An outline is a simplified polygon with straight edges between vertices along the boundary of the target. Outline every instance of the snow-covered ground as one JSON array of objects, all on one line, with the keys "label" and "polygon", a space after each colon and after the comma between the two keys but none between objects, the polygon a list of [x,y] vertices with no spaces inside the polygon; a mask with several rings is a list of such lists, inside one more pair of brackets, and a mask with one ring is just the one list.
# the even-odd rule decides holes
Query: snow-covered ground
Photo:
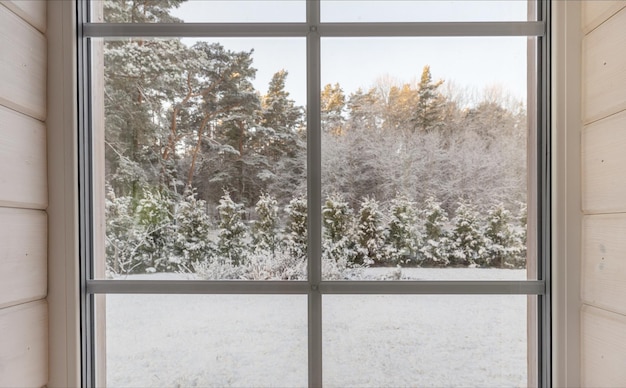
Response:
[{"label": "snow-covered ground", "polygon": [[[484,387],[526,386],[527,380],[526,349],[527,345],[526,296],[485,295],[324,295],[323,300],[323,369],[325,386],[344,387],[355,386]],[[298,295],[108,295],[106,305],[106,353],[107,385],[113,387],[200,386],[215,387],[229,386],[248,387],[272,386],[289,387],[307,386],[307,296]],[[525,279],[526,270],[468,269],[404,269],[403,277],[427,279]],[[366,274],[374,278],[390,269],[367,269]],[[163,278],[163,274],[134,276],[129,278]],[[167,275],[166,278],[175,278],[181,275]]]}]

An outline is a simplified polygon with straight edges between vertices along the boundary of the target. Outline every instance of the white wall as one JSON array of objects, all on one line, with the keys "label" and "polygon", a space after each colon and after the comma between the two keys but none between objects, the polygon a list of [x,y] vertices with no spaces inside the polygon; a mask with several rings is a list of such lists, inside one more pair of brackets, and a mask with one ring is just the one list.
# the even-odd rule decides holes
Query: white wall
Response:
[{"label": "white wall", "polygon": [[582,267],[582,293],[581,330],[582,348],[581,371],[582,385],[589,387],[626,387],[626,1],[585,1],[582,5],[582,31],[584,35],[582,45],[582,208],[583,212]]},{"label": "white wall", "polygon": [[0,2],[0,387],[45,386],[48,378],[48,317],[46,297],[47,291],[47,217],[48,193],[47,189],[46,114],[47,51],[46,42],[46,1],[6,1]]}]

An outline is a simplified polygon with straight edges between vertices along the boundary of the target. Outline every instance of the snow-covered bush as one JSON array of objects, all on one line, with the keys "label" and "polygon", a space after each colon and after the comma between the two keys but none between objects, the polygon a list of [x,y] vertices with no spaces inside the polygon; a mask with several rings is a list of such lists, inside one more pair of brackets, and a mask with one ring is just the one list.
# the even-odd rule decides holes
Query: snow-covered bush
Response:
[{"label": "snow-covered bush", "polygon": [[222,258],[233,265],[238,265],[244,262],[247,251],[246,236],[247,228],[241,219],[241,214],[243,209],[243,205],[235,203],[231,198],[229,193],[225,192],[221,198],[217,209],[220,216],[217,249],[217,256]]},{"label": "snow-covered bush", "polygon": [[421,234],[418,228],[419,221],[417,213],[415,209],[415,204],[403,196],[398,196],[391,201],[389,222],[387,226],[386,247],[389,258],[392,263],[399,263],[416,262],[419,247],[421,244]]},{"label": "snow-covered bush", "polygon": [[173,250],[179,261],[179,265],[185,267],[189,268],[190,263],[197,263],[208,256],[210,249],[209,232],[211,228],[210,218],[207,213],[207,206],[205,201],[196,198],[196,193],[194,189],[187,189],[184,194],[183,199],[179,202],[174,216],[175,222],[175,226],[174,245]]},{"label": "snow-covered bush", "polygon": [[347,203],[340,195],[334,194],[327,198],[322,208],[323,234],[323,256],[337,261],[344,258],[351,262],[355,260],[356,255],[353,228],[354,223],[352,210]]},{"label": "snow-covered bush", "polygon": [[384,245],[385,245],[386,236],[385,229],[383,225],[383,214],[379,209],[379,204],[375,199],[365,198],[362,202],[358,215],[356,235],[357,245],[357,253],[356,262],[369,265],[374,264],[381,264],[386,261]]},{"label": "snow-covered bush", "polygon": [[169,259],[170,255],[170,248],[173,244],[173,219],[170,209],[171,203],[167,197],[158,191],[154,193],[146,191],[143,198],[140,199],[135,210],[138,229],[144,243],[137,249],[142,256],[141,263],[136,266],[136,272],[157,272],[173,270],[175,266]]},{"label": "snow-covered bush", "polygon": [[489,266],[498,267],[513,267],[519,259],[519,256],[522,250],[522,245],[511,223],[511,215],[509,211],[504,208],[503,204],[496,204],[489,211],[487,219],[487,223],[484,234],[487,243],[486,250],[489,261]]},{"label": "snow-covered bush", "polygon": [[255,209],[258,218],[254,223],[252,227],[252,237],[255,250],[274,252],[276,249],[280,241],[280,236],[278,236],[278,209],[277,202],[273,197],[268,194],[262,194],[257,203]]},{"label": "snow-covered bush", "polygon": [[446,213],[439,202],[433,197],[429,197],[426,201],[426,206],[423,211],[424,225],[424,237],[419,250],[422,265],[427,266],[445,266],[449,264],[450,246],[450,234],[448,230],[448,218]]},{"label": "snow-covered bush", "polygon": [[293,256],[287,251],[280,249],[276,249],[273,251],[265,250],[267,251],[257,250],[251,254],[243,267],[243,278],[250,280],[306,280],[306,261],[304,257]]},{"label": "snow-covered bush", "polygon": [[478,214],[470,204],[462,202],[457,209],[454,221],[454,228],[452,236],[452,251],[450,257],[451,265],[468,265],[477,264],[481,266],[485,266],[489,264],[489,258],[486,254],[485,249],[486,242],[482,232]]},{"label": "snow-covered bush", "polygon": [[138,250],[144,242],[137,229],[133,215],[132,198],[128,197],[117,197],[112,190],[109,190],[106,197],[105,207],[106,221],[105,243],[106,259],[106,270],[111,273],[118,274],[126,274],[133,273],[141,262]]},{"label": "snow-covered bush", "polygon": [[288,252],[295,257],[306,257],[307,253],[307,243],[308,239],[307,230],[307,203],[306,198],[300,197],[296,197],[290,201],[288,206],[285,208],[288,218],[285,230],[285,242]]}]

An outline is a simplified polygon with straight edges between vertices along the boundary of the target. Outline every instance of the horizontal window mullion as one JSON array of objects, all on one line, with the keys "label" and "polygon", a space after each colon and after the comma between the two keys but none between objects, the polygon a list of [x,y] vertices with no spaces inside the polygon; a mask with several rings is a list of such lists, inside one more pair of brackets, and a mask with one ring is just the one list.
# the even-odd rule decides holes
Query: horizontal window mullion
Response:
[{"label": "horizontal window mullion", "polygon": [[[312,292],[312,287],[308,282],[292,281],[235,281],[133,280],[89,280],[86,285],[88,293],[93,294],[239,294],[306,294]],[[321,294],[470,294],[500,294],[545,295],[545,281],[535,281],[385,281],[321,281],[317,287]]]},{"label": "horizontal window mullion", "polygon": [[320,283],[319,289],[322,294],[509,294],[532,295],[545,295],[545,281],[539,281],[399,281],[395,282],[385,281],[330,281]]},{"label": "horizontal window mullion", "polygon": [[223,281],[169,280],[88,280],[86,285],[87,293],[94,294],[307,294],[312,289],[308,282],[300,281]]},{"label": "horizontal window mullion", "polygon": [[[544,22],[416,22],[414,23],[321,23],[314,27],[321,37],[410,37],[499,36],[544,36],[546,27]],[[306,36],[313,27],[305,23],[148,23],[144,24],[136,23],[85,23],[83,27],[83,36],[88,37],[301,37]]]}]

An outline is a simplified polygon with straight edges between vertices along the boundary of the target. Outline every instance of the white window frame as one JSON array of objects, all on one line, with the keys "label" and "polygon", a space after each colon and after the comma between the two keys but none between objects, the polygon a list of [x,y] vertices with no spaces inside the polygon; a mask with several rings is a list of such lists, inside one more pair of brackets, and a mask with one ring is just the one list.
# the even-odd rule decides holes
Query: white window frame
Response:
[{"label": "white window frame", "polygon": [[[48,17],[51,21],[48,33],[50,45],[59,45],[59,51],[50,50],[50,77],[49,81],[50,95],[58,98],[51,97],[49,106],[61,109],[51,109],[49,114],[50,174],[63,179],[50,184],[50,258],[51,264],[49,301],[51,310],[51,387],[57,382],[66,381],[65,385],[73,385],[78,371],[78,359],[77,342],[79,330],[78,319],[86,314],[78,314],[78,297],[82,291],[84,297],[100,292],[112,292],[106,282],[85,279],[73,283],[71,279],[77,279],[78,231],[86,233],[84,220],[79,227],[76,202],[78,202],[76,173],[79,169],[84,171],[84,159],[79,158],[76,140],[76,88],[76,67],[72,60],[77,56],[74,37],[83,38],[86,26],[75,27],[73,18],[76,5],[72,2],[50,2]],[[475,294],[498,293],[537,294],[549,302],[552,286],[541,279],[533,285],[527,282],[500,284],[492,282],[440,282],[366,283],[320,282],[321,276],[313,275],[305,284],[289,291],[290,286],[279,286],[275,289],[259,284],[248,283],[229,288],[231,283],[213,282],[193,291],[203,293],[244,293],[248,292],[305,293],[309,295],[309,311],[321,311],[321,293],[377,293],[397,294],[470,293]],[[438,31],[427,23],[406,23],[402,26],[369,23],[360,27],[368,27],[368,31],[376,31],[376,36],[456,36],[468,34],[484,36],[505,29],[508,36],[519,34],[518,26],[514,23],[510,27],[498,26],[494,23],[434,23],[443,29]],[[311,30],[308,46],[309,53],[319,50],[319,36],[366,36],[367,31],[343,31],[341,25],[328,25],[326,32],[319,24],[317,32]],[[128,284],[118,292],[164,292],[163,284],[154,283],[146,287]],[[309,174],[309,204],[321,204],[321,196],[312,189],[311,181],[320,180],[318,168],[316,177]],[[310,103],[309,108],[309,134],[315,128],[319,136],[319,124],[312,123],[311,113],[319,116],[319,103]],[[309,348],[309,355],[321,354],[321,338],[314,335]],[[320,371],[318,380],[315,373],[310,373],[310,386],[321,385],[321,363],[316,367],[313,361],[313,372]],[[568,246],[570,251],[576,254],[574,239],[566,238],[566,244],[557,241],[559,247]],[[319,101],[319,88],[309,88],[309,101]],[[319,266],[309,259],[310,273],[320,275]],[[309,76],[309,84],[319,84],[319,61],[318,72]],[[320,12],[309,11],[308,27],[316,25],[314,15]],[[309,140],[309,147],[319,147],[319,137]],[[168,290],[189,293],[182,284]],[[549,96],[548,81],[544,80],[543,88],[547,102]],[[234,32],[218,34],[217,30],[207,36],[233,36]],[[541,385],[549,386],[549,376],[545,375]],[[309,165],[316,166],[310,161],[319,162],[319,158],[309,156]],[[313,242],[322,240],[320,235],[310,237]],[[314,227],[317,221],[313,220],[310,230],[322,230]],[[568,15],[565,23],[575,24]],[[310,1],[308,8],[314,8],[315,1]],[[550,325],[544,325],[544,331],[549,331]],[[549,227],[549,213],[547,218],[543,218]],[[60,354],[64,356],[55,361],[55,356]],[[558,153],[561,142],[554,147]],[[220,27],[211,24],[207,29]],[[560,115],[554,120],[564,120]],[[164,26],[149,26],[157,29]],[[543,53],[548,58],[549,50]],[[569,161],[565,168],[572,167]],[[405,27],[410,33],[402,32]],[[559,207],[554,210],[560,215]],[[189,32],[185,30],[184,35],[189,36]],[[549,246],[543,251],[549,253]],[[82,244],[83,253],[87,248]],[[52,236],[60,236],[57,241]],[[140,26],[127,26],[132,29]],[[548,344],[541,349],[550,348]],[[544,120],[545,129],[549,128]],[[82,380],[87,386],[89,381]],[[316,321],[312,326],[316,330]],[[64,333],[64,338],[57,337]]]}]

